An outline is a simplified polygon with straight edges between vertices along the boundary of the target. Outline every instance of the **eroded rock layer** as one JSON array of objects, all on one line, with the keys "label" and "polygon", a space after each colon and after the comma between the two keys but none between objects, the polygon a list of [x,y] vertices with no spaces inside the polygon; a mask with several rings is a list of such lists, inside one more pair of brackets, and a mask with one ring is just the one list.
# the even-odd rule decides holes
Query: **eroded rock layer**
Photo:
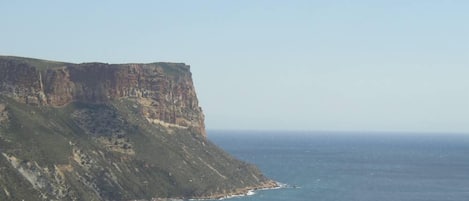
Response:
[{"label": "eroded rock layer", "polygon": [[17,101],[33,105],[61,107],[75,101],[95,103],[101,103],[122,98],[131,98],[139,102],[142,106],[141,111],[147,120],[155,123],[182,128],[191,129],[205,136],[204,116],[199,106],[190,71],[190,67],[182,63],[121,64],[88,63],[74,64],[55,62],[50,62],[41,67],[35,66],[33,62],[28,62],[19,58],[0,58],[0,93],[13,98]]}]

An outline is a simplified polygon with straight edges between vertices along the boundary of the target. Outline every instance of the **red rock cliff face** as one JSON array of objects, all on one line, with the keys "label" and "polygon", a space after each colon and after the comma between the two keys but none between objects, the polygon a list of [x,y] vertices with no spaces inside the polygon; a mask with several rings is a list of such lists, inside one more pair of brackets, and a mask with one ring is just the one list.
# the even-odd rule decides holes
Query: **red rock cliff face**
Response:
[{"label": "red rock cliff face", "polygon": [[31,62],[0,58],[0,94],[8,96],[17,100],[31,105],[60,107],[74,101],[98,103],[120,99],[129,99],[139,103],[142,115],[150,122],[160,124],[166,127],[175,127],[187,129],[191,129],[205,136],[204,117],[203,112],[199,106],[192,79],[189,66],[181,63],[122,64],[85,63],[81,64],[53,63],[49,65],[54,66],[35,65]]}]

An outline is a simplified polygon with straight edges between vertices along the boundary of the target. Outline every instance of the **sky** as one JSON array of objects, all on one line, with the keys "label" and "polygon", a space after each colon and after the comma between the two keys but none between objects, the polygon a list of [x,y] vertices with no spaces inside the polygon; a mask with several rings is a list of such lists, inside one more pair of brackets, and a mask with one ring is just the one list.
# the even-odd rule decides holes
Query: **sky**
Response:
[{"label": "sky", "polygon": [[259,1],[255,0],[145,1],[92,0],[70,1],[56,0],[28,1],[22,0],[14,1],[0,0],[0,54],[30,57],[79,63],[95,61],[110,63],[170,61],[190,64],[199,100],[205,114],[207,129],[334,131],[469,133],[469,11],[469,0],[395,0],[383,1],[367,0],[281,1],[271,0]]}]

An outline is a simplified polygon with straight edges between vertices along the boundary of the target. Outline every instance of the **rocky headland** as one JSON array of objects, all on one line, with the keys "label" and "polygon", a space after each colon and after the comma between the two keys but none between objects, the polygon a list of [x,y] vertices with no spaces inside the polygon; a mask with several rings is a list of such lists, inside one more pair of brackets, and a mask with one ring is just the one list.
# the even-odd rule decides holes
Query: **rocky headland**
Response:
[{"label": "rocky headland", "polygon": [[97,63],[85,63],[79,64],[6,56],[0,56],[0,200],[144,200],[172,198],[186,199],[219,198],[237,194],[244,194],[254,189],[277,187],[276,183],[267,178],[254,166],[238,160],[227,154],[207,140],[204,123],[204,115],[198,102],[189,66],[182,63],[115,64]]}]

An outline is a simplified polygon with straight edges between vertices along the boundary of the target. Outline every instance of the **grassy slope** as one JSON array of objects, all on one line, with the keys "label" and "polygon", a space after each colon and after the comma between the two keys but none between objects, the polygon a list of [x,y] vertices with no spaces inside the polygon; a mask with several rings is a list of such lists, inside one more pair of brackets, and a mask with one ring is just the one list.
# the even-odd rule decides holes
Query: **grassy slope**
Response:
[{"label": "grassy slope", "polygon": [[[232,158],[203,137],[183,130],[176,130],[170,135],[166,129],[149,123],[141,117],[137,109],[138,105],[133,100],[123,99],[104,105],[74,103],[62,108],[34,107],[15,102],[7,98],[1,97],[0,102],[7,103],[7,109],[10,115],[10,125],[6,128],[0,128],[0,142],[1,152],[10,154],[24,161],[36,162],[40,167],[52,169],[56,166],[63,165],[70,165],[74,170],[65,172],[66,178],[62,188],[70,190],[62,200],[72,199],[83,200],[122,200],[139,198],[164,197],[187,197],[208,195],[260,183],[255,177],[264,179],[256,168]],[[97,136],[87,134],[71,116],[74,111],[84,109],[95,111],[112,110],[116,115],[102,118],[117,118],[126,121],[123,128],[126,137],[132,144],[135,155],[124,154],[110,150],[96,140]],[[8,188],[11,194],[20,195],[32,195],[28,198],[36,198],[41,193],[46,195],[50,198],[56,198],[53,187],[36,190],[32,190],[31,185],[26,181],[8,165],[4,157],[0,156],[1,172],[7,174],[0,174],[0,200],[7,195],[1,188]],[[73,150],[79,150],[85,160],[84,165],[72,160]],[[43,179],[48,182],[54,179],[50,176],[45,175]],[[99,127],[114,126],[102,123],[93,126]]]}]

